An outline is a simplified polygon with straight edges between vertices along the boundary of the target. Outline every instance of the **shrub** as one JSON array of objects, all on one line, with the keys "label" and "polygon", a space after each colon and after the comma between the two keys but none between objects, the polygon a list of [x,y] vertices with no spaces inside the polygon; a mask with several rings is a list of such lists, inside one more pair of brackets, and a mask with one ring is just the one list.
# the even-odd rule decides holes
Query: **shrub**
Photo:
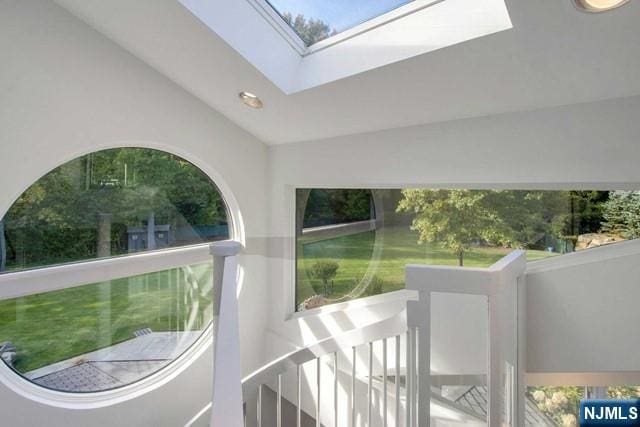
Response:
[{"label": "shrub", "polygon": [[311,266],[309,273],[311,277],[317,279],[321,280],[324,286],[324,296],[328,295],[328,285],[329,281],[335,277],[337,273],[339,266],[337,262],[331,261],[318,261]]},{"label": "shrub", "polygon": [[371,279],[366,289],[366,295],[369,296],[377,295],[382,293],[384,282],[381,278],[376,275],[374,275]]}]

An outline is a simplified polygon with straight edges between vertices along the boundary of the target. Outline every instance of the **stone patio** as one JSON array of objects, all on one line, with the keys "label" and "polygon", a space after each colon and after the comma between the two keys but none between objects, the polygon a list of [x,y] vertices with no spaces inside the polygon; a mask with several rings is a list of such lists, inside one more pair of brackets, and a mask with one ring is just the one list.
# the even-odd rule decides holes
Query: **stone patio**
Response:
[{"label": "stone patio", "polygon": [[72,358],[25,373],[25,377],[42,386],[56,390],[72,392],[92,392],[106,390],[132,383],[157,371],[182,354],[201,334],[200,330],[187,332],[154,332],[134,338],[121,343]]}]

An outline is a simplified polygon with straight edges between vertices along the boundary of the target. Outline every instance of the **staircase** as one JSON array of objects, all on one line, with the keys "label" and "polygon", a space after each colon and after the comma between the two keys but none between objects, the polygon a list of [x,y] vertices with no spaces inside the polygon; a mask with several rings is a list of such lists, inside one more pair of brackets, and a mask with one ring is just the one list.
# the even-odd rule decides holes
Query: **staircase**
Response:
[{"label": "staircase", "polygon": [[[487,269],[471,269],[454,267],[406,266],[407,288],[415,291],[415,299],[408,302],[406,310],[394,317],[323,340],[311,346],[286,354],[243,379],[245,426],[274,427],[309,425],[309,417],[316,426],[427,426],[430,419],[439,420],[440,425],[450,420],[450,425],[516,425],[518,347],[516,310],[518,282],[523,276],[526,264],[524,252],[516,251]],[[456,335],[457,347],[474,344],[476,351],[469,354],[489,354],[479,362],[472,357],[458,358],[459,366],[450,366],[440,374],[431,369],[430,361],[433,343],[437,352],[454,351],[451,345],[441,346],[441,335],[451,335],[453,330]],[[442,391],[449,386],[486,386],[489,403],[487,415],[477,413],[468,407],[443,396]],[[477,299],[469,301],[476,309],[466,313],[468,324],[483,324],[482,316],[486,316],[483,329],[452,329],[455,320],[466,316],[456,311],[460,308],[458,299],[461,295]],[[295,408],[295,418],[284,420],[285,407]],[[432,328],[432,299],[438,300],[433,310],[438,317]],[[506,330],[501,321],[512,321],[513,328]],[[486,342],[477,342],[478,331],[486,337]],[[274,393],[275,399],[266,399],[267,393]]]},{"label": "staircase", "polygon": [[[403,426],[410,427],[471,425],[506,426],[552,425],[526,397],[526,385],[622,385],[640,379],[640,362],[627,356],[638,352],[639,342],[624,343],[631,352],[610,354],[619,369],[611,369],[609,358],[573,356],[571,347],[579,344],[571,333],[584,331],[584,324],[571,322],[557,323],[558,316],[581,317],[580,306],[570,304],[577,299],[584,309],[587,302],[607,313],[599,329],[618,328],[630,320],[623,315],[613,316],[621,307],[628,313],[640,297],[637,279],[640,275],[640,242],[635,241],[526,264],[525,251],[515,251],[488,268],[466,268],[443,266],[411,265],[406,266],[406,288],[415,292],[405,310],[393,317],[331,337],[284,355],[242,379],[242,401],[239,424],[216,424],[254,427],[325,426]],[[584,345],[597,350],[597,337],[583,337]],[[609,297],[619,304],[602,304]],[[548,350],[559,357],[542,357]],[[560,336],[566,336],[567,345],[563,347]],[[551,340],[555,346],[549,350],[547,345]]]}]

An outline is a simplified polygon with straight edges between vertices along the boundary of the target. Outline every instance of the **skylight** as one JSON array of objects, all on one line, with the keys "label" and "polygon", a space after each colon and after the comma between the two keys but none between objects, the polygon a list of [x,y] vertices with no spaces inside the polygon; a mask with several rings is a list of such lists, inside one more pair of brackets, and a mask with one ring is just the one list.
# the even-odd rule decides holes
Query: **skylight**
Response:
[{"label": "skylight", "polygon": [[[216,34],[259,70],[286,94],[295,93],[423,54],[512,28],[512,24],[504,0],[249,0],[220,2],[208,0],[178,0]],[[327,26],[314,37],[298,33],[282,19],[283,15],[290,16],[294,26],[296,17],[303,16],[305,23],[320,21]]]},{"label": "skylight", "polygon": [[364,0],[267,0],[270,5],[295,32],[305,44],[309,46],[391,11],[399,7],[412,2],[414,0],[380,0],[376,1]]}]

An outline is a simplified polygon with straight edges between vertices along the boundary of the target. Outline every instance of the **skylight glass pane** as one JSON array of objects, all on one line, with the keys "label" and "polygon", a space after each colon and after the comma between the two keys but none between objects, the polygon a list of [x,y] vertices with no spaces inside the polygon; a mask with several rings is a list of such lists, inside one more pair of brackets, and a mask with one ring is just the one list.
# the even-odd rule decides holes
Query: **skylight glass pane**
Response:
[{"label": "skylight glass pane", "polygon": [[272,7],[308,46],[351,28],[357,25],[384,14],[410,2],[414,0],[379,0],[375,1],[367,0],[267,0]]}]

